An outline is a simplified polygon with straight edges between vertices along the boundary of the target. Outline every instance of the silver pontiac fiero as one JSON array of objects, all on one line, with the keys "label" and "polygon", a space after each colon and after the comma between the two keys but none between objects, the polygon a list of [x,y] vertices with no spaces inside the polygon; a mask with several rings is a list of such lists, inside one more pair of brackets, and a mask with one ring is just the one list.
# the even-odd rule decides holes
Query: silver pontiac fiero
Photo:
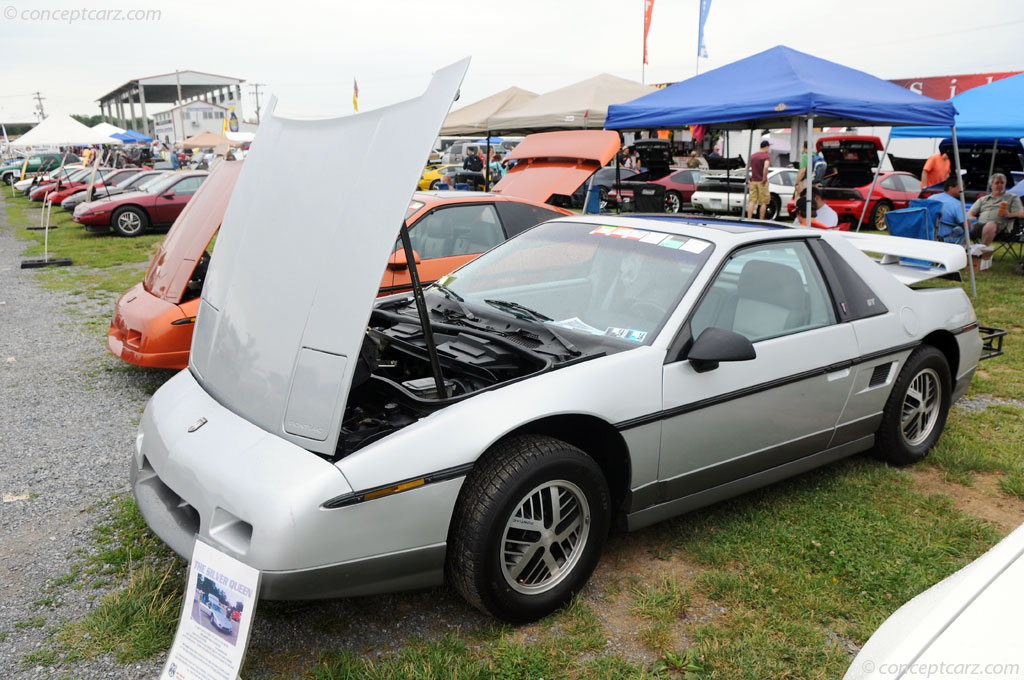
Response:
[{"label": "silver pontiac fiero", "polygon": [[[145,410],[130,475],[140,509],[155,533],[186,558],[198,537],[261,571],[261,596],[269,599],[328,598],[432,586],[447,580],[475,606],[501,619],[520,623],[551,613],[587,583],[611,526],[633,530],[869,449],[896,466],[921,460],[940,437],[951,403],[966,392],[983,348],[974,311],[960,288],[912,289],[907,283],[957,274],[966,263],[963,249],[939,243],[691,218],[569,217],[539,225],[484,254],[426,290],[421,308],[411,296],[374,299],[420,168],[467,66],[463,62],[439,71],[424,96],[378,111],[330,120],[291,120],[272,113],[266,116],[235,188],[203,292],[189,367],[158,390]],[[351,160],[344,211],[324,213],[308,195],[309,160],[334,155],[296,153],[315,146],[344,149]],[[463,233],[438,231],[418,238],[465,239]]]}]

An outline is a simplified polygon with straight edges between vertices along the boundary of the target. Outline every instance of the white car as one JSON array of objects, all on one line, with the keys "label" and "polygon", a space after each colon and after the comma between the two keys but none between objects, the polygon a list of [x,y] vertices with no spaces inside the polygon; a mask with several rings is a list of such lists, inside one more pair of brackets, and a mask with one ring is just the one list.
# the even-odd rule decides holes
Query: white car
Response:
[{"label": "white car", "polygon": [[[694,217],[573,216],[542,223],[497,246],[439,281],[419,301],[410,293],[376,300],[380,272],[395,250],[395,238],[427,151],[461,82],[466,62],[439,71],[424,96],[385,109],[329,120],[286,120],[269,111],[232,194],[200,301],[189,366],[158,390],[145,409],[131,463],[131,484],[141,512],[153,531],[182,556],[191,556],[196,536],[262,572],[260,597],[275,599],[339,597],[437,585],[447,579],[480,610],[509,621],[535,620],[562,605],[589,580],[611,526],[636,529],[872,448],[896,465],[921,460],[941,435],[950,404],[967,391],[983,345],[971,302],[958,286],[914,291],[907,282],[957,274],[967,263],[962,247],[893,237],[704,221]],[[326,219],[315,200],[279,201],[279,196],[311,197],[308,144],[348,149],[364,161],[342,172],[350,201]],[[931,266],[901,266],[901,255],[926,260]],[[881,267],[861,251],[886,254]]]},{"label": "white car", "polygon": [[[698,186],[691,198],[691,205],[701,212],[716,213],[728,213],[745,214],[744,193],[744,180],[742,175],[728,177],[724,174],[707,176]],[[766,210],[765,219],[775,219],[781,216],[791,216],[787,207],[793,196],[798,170],[790,168],[770,168],[768,174],[770,197],[770,202]]]},{"label": "white car", "polygon": [[30,177],[14,183],[14,190],[19,193],[25,193],[34,186],[44,181],[56,180],[59,173],[61,181],[73,181],[84,175],[84,170],[81,164],[67,165],[62,169],[56,169],[43,176]]},{"label": "white car", "polygon": [[844,680],[909,680],[922,677],[938,680],[969,678],[1019,678],[1024,672],[1024,649],[1019,642],[1024,622],[1024,527],[1020,527],[981,557],[904,605],[880,626],[860,651],[844,676]]}]

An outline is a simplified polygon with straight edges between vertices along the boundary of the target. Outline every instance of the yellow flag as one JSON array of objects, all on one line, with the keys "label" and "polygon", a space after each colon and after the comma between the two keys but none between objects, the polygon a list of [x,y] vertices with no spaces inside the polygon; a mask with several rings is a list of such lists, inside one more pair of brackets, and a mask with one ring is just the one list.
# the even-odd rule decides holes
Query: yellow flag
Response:
[{"label": "yellow flag", "polygon": [[354,77],[353,84],[353,107],[356,112],[358,112],[358,98],[359,90],[357,82]]}]

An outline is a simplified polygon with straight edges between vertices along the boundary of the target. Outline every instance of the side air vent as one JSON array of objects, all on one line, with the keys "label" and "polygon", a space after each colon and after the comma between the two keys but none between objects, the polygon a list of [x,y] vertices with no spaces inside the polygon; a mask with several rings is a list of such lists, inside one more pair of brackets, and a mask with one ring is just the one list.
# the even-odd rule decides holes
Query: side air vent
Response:
[{"label": "side air vent", "polygon": [[891,362],[874,367],[869,383],[869,388],[877,387],[886,383],[892,365]]}]

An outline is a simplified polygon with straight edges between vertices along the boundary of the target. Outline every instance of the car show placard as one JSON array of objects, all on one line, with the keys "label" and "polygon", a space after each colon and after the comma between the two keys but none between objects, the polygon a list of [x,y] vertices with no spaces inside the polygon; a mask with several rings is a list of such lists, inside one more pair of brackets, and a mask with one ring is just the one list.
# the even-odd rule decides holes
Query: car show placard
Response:
[{"label": "car show placard", "polygon": [[244,658],[258,594],[260,571],[244,564],[197,538],[194,549],[183,599],[183,608],[174,642],[161,675],[161,679],[186,680],[233,680],[237,677]]}]

